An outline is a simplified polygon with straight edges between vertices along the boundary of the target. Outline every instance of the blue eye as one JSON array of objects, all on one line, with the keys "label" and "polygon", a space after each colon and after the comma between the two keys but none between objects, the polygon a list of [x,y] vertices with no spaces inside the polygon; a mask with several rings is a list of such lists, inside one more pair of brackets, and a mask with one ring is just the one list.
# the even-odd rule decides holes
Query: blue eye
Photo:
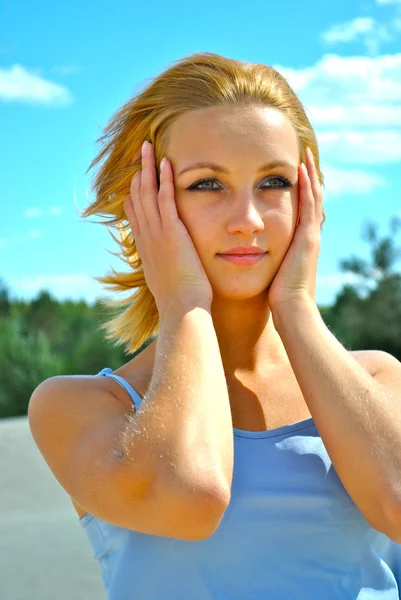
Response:
[{"label": "blue eye", "polygon": [[286,178],[281,176],[272,176],[266,181],[270,182],[273,180],[279,181],[281,185],[274,185],[268,186],[268,190],[270,188],[283,188],[292,187],[294,184]]},{"label": "blue eye", "polygon": [[[186,189],[192,191],[218,191],[219,188],[214,188],[210,186],[206,186],[203,184],[209,184],[218,183],[218,180],[214,178],[207,178],[198,181]],[[296,185],[290,181],[286,178],[281,176],[269,176],[271,177],[264,182],[270,182],[275,180],[280,183],[266,186],[262,186],[262,189],[284,189]]]},{"label": "blue eye", "polygon": [[198,187],[205,184],[212,184],[218,180],[211,178],[207,178],[209,179],[203,179],[193,184],[189,187],[187,189],[191,191],[193,190],[200,191],[216,191],[216,187],[214,190],[210,187]]}]

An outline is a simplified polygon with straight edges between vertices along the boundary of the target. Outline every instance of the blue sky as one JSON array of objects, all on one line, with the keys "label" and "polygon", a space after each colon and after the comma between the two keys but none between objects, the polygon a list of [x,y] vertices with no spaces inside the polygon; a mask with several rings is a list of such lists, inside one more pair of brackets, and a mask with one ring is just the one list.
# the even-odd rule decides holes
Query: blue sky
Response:
[{"label": "blue sky", "polygon": [[118,248],[105,227],[80,220],[78,210],[84,208],[91,197],[90,176],[84,173],[97,152],[96,140],[112,114],[148,79],[156,76],[176,60],[193,52],[208,51],[238,59],[272,65],[286,77],[304,104],[317,133],[326,185],[324,204],[327,217],[322,236],[317,283],[317,304],[331,304],[345,281],[354,281],[339,270],[338,261],[353,254],[369,258],[369,246],[362,239],[362,225],[368,220],[380,223],[379,235],[388,234],[390,217],[401,213],[401,0],[376,0],[337,2],[283,0],[271,3],[254,0],[243,2],[160,2],[144,3],[116,0],[112,2],[76,0],[28,1],[2,0],[0,20],[0,153],[1,169],[0,198],[3,215],[0,224],[0,274],[15,297],[31,299],[43,288],[58,298],[85,299],[91,303],[100,295],[109,295],[92,277],[125,265],[110,253]]}]

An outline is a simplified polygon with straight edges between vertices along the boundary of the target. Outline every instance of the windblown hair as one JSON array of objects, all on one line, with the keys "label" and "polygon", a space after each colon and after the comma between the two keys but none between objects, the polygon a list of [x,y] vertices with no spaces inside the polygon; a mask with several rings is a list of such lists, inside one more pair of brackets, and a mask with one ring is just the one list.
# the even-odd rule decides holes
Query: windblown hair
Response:
[{"label": "windblown hair", "polygon": [[[304,162],[306,146],[312,150],[320,182],[323,186],[323,176],[320,170],[318,145],[315,133],[302,104],[284,77],[272,67],[261,64],[248,63],[207,52],[193,54],[176,61],[117,111],[107,125],[98,141],[103,147],[91,163],[88,170],[97,167],[92,186],[96,198],[80,215],[84,218],[93,215],[99,215],[122,251],[113,254],[129,265],[129,272],[117,272],[112,268],[112,273],[93,278],[117,292],[132,291],[127,298],[115,300],[101,298],[101,304],[107,308],[125,308],[100,325],[106,332],[106,338],[113,341],[115,345],[124,345],[126,353],[134,353],[159,332],[159,316],[154,298],[147,286],[134,238],[123,207],[134,174],[141,169],[141,147],[144,140],[150,141],[154,148],[157,166],[166,153],[170,129],[176,118],[188,111],[220,105],[274,107],[284,113],[292,124],[297,134],[301,158]],[[110,230],[110,226],[118,230],[119,238],[115,237]],[[326,217],[323,209],[322,227]]]}]

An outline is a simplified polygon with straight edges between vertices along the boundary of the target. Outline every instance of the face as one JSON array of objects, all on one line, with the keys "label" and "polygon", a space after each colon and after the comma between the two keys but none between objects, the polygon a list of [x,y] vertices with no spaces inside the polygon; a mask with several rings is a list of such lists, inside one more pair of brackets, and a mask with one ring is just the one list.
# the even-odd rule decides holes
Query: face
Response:
[{"label": "face", "polygon": [[[219,106],[189,112],[176,119],[170,131],[166,155],[173,166],[176,204],[179,216],[188,230],[213,289],[214,296],[242,300],[264,294],[276,274],[293,238],[298,212],[297,168],[301,160],[295,131],[287,118],[276,109],[263,107],[223,107]],[[241,265],[230,263],[218,255],[234,247],[256,245],[267,253],[253,265]],[[214,167],[193,167],[198,162],[214,163]]]}]

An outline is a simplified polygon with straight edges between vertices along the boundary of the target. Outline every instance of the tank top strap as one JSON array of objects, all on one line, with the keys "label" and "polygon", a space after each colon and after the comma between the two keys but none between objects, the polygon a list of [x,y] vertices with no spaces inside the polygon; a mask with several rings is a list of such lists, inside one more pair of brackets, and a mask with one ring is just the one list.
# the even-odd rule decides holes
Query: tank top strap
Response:
[{"label": "tank top strap", "polygon": [[97,375],[100,376],[109,376],[115,380],[127,391],[130,396],[133,403],[137,410],[141,406],[142,400],[139,395],[129,383],[125,379],[118,375],[114,374],[111,368],[106,367],[100,371]]}]

